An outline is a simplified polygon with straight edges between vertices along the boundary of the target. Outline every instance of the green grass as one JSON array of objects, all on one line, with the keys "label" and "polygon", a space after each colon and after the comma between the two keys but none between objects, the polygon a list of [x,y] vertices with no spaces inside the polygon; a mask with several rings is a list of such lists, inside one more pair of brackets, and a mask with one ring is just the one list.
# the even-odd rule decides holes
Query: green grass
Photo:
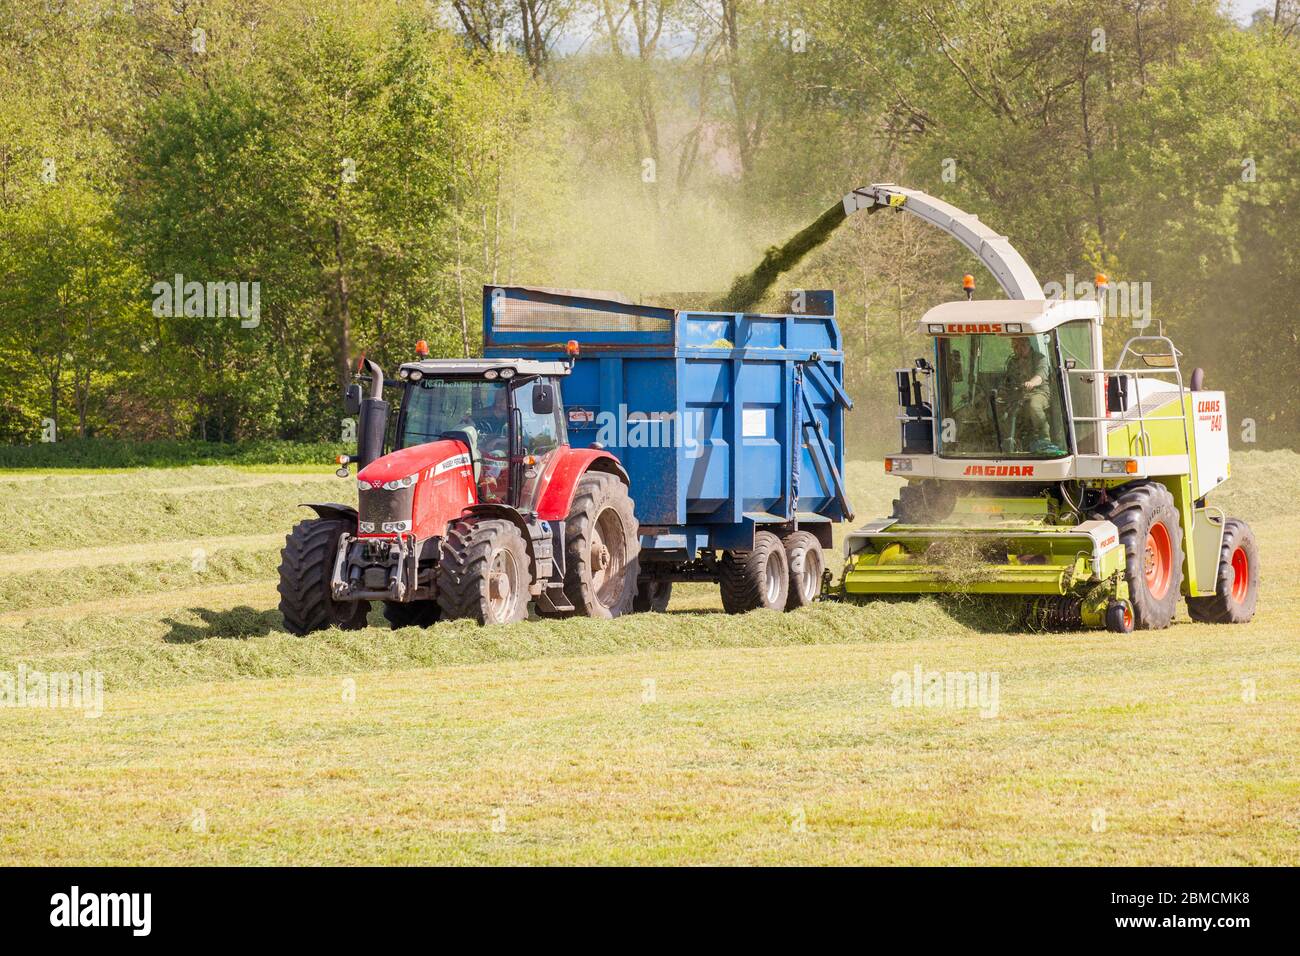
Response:
[{"label": "green grass", "polygon": [[72,439],[31,445],[0,445],[0,469],[111,469],[157,467],[183,467],[207,463],[222,463],[240,465],[304,465],[332,461],[335,456],[350,451],[343,443],[319,442],[315,443],[268,440],[234,443],[162,440],[142,442],[106,439]]},{"label": "green grass", "polygon": [[[1102,632],[1041,635],[1006,627],[984,602],[933,599],[821,605],[790,615],[723,616],[708,586],[678,588],[669,614],[599,621],[533,622],[486,630],[459,623],[390,632],[375,613],[367,630],[298,639],[283,633],[275,606],[276,537],[301,515],[296,503],[355,494],[329,475],[215,467],[91,475],[0,476],[0,492],[25,519],[0,549],[0,669],[97,670],[105,675],[105,713],[94,720],[74,711],[0,708],[0,849],[9,863],[386,863],[427,862],[1292,864],[1300,862],[1300,661],[1293,623],[1300,611],[1300,549],[1293,543],[1300,455],[1276,452],[1236,455],[1233,479],[1217,503],[1255,523],[1264,557],[1260,616],[1245,628],[1190,624],[1121,638]],[[984,720],[975,709],[892,707],[892,674],[915,668],[997,673],[999,715]],[[874,464],[852,463],[847,473],[860,522],[886,511],[897,484]]]}]

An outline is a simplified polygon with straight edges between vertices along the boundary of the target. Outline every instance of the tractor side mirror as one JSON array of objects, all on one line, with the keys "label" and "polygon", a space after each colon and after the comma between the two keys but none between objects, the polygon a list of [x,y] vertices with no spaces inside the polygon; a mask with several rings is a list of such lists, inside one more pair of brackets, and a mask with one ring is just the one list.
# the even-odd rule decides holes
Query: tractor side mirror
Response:
[{"label": "tractor side mirror", "polygon": [[1107,397],[1106,401],[1108,413],[1115,412],[1125,412],[1129,406],[1129,392],[1128,388],[1129,378],[1125,375],[1115,375],[1107,378]]},{"label": "tractor side mirror", "polygon": [[532,410],[534,415],[542,416],[554,414],[555,409],[555,400],[554,385],[539,382],[532,387]]},{"label": "tractor side mirror", "polygon": [[354,416],[360,413],[363,396],[363,391],[360,383],[354,383],[347,386],[344,391],[343,400],[344,411],[350,416]]}]

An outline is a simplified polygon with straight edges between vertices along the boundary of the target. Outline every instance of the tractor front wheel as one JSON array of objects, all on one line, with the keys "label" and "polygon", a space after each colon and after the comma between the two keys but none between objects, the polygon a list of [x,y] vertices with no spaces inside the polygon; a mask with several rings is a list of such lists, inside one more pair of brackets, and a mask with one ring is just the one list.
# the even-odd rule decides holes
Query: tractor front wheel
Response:
[{"label": "tractor front wheel", "polygon": [[1163,485],[1153,482],[1140,482],[1120,489],[1118,494],[1098,516],[1115,524],[1126,552],[1126,575],[1135,628],[1140,629],[1161,629],[1169,626],[1174,618],[1181,590],[1183,558],[1182,535],[1178,512],[1171,494]]},{"label": "tractor front wheel", "polygon": [[316,518],[299,522],[287,537],[281,556],[278,590],[281,596],[279,606],[286,630],[300,636],[333,626],[345,630],[355,630],[365,627],[370,605],[367,601],[340,602],[333,600],[330,585],[341,536],[348,530],[347,522],[335,519]]},{"label": "tractor front wheel", "polygon": [[721,594],[724,610],[731,615],[761,609],[781,611],[785,608],[790,587],[790,572],[786,551],[780,539],[770,531],[757,531],[755,535],[752,549],[745,551],[726,551],[721,562],[720,576]]},{"label": "tractor front wheel", "polygon": [[1259,571],[1259,552],[1253,532],[1246,522],[1230,517],[1224,525],[1214,596],[1186,598],[1189,615],[1195,621],[1210,623],[1245,623],[1251,620],[1256,609]]},{"label": "tractor front wheel", "polygon": [[447,619],[472,619],[481,624],[504,624],[523,620],[527,615],[531,581],[530,562],[523,536],[510,520],[470,517],[457,520],[450,525],[443,540],[438,568],[437,599],[443,617]]}]

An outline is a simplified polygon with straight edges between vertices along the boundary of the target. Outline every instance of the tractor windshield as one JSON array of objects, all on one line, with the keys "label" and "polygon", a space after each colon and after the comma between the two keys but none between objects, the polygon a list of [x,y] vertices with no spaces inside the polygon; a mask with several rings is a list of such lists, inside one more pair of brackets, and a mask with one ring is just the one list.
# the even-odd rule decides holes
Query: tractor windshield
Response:
[{"label": "tractor windshield", "polygon": [[985,458],[1055,458],[1069,454],[1059,371],[1052,333],[1020,336],[977,334],[939,338],[936,383],[938,393],[939,453],[946,457]]},{"label": "tractor windshield", "polygon": [[469,444],[476,484],[482,501],[503,501],[508,499],[510,421],[508,385],[505,381],[458,377],[425,377],[417,382],[411,382],[406,390],[398,447],[406,447],[435,441],[454,431]]}]

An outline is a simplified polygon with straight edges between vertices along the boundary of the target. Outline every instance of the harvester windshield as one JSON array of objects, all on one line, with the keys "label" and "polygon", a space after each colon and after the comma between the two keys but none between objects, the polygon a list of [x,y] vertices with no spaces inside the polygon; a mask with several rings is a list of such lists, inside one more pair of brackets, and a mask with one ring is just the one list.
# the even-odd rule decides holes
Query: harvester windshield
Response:
[{"label": "harvester windshield", "polygon": [[938,341],[936,377],[939,421],[939,453],[946,457],[983,458],[1055,458],[1069,454],[1060,376],[1053,333],[1019,335],[979,334],[941,337]]}]

